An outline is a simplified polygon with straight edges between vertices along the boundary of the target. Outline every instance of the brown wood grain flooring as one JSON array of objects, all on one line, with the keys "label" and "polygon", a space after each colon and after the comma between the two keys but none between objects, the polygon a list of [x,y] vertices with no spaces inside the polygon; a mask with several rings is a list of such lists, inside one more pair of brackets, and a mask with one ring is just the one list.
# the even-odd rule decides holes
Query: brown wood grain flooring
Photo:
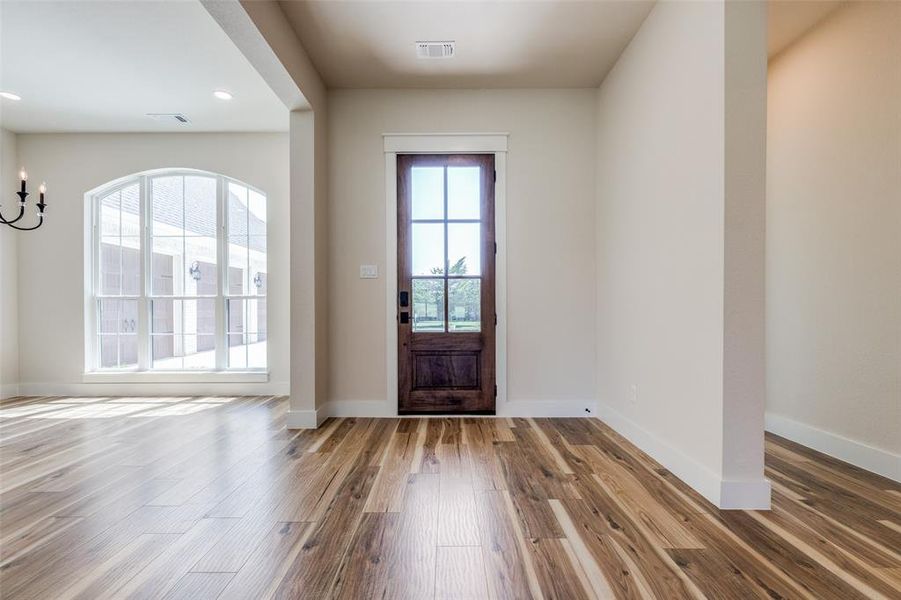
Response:
[{"label": "brown wood grain flooring", "polygon": [[767,436],[767,475],[774,487],[772,511],[720,511],[611,429],[596,419],[413,418],[409,419],[331,419],[316,431],[286,431],[287,399],[278,397],[235,397],[111,398],[17,398],[0,403],[0,596],[4,599],[134,598],[251,599],[272,598],[545,599],[616,598],[791,598],[822,599],[901,598],[901,485],[774,436]]}]

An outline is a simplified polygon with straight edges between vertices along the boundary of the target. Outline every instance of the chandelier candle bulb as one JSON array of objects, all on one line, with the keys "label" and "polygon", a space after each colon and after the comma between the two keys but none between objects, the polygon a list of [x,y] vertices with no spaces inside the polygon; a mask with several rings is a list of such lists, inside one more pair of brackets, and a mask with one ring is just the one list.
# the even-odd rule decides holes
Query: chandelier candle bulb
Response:
[{"label": "chandelier candle bulb", "polygon": [[45,199],[46,187],[46,183],[42,181],[39,187],[39,200],[37,204],[38,214],[37,223],[31,226],[21,226],[16,224],[26,215],[26,200],[29,195],[27,191],[27,184],[28,174],[24,167],[19,170],[20,184],[20,191],[15,193],[19,198],[19,215],[9,219],[0,212],[0,224],[7,225],[14,229],[21,231],[31,231],[40,227],[43,222],[43,213],[46,206]]}]

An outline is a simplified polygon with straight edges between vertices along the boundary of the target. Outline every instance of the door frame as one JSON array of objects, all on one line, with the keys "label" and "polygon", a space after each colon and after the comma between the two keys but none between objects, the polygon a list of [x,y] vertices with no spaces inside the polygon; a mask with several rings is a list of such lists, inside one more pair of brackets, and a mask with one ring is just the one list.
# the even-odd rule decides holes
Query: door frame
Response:
[{"label": "door frame", "polygon": [[385,261],[386,297],[386,400],[393,414],[398,415],[398,341],[397,318],[397,154],[494,154],[497,177],[495,188],[495,235],[497,246],[495,281],[496,307],[498,321],[496,329],[496,383],[498,390],[495,406],[495,415],[503,415],[507,397],[506,340],[506,173],[507,133],[483,133],[399,134],[383,134],[385,161],[386,209],[386,257]]}]

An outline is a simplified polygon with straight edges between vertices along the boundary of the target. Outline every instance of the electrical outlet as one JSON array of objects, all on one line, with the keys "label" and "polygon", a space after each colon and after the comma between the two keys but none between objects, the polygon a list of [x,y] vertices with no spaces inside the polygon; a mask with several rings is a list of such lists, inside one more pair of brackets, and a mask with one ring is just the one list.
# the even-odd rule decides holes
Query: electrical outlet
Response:
[{"label": "electrical outlet", "polygon": [[633,383],[630,387],[630,400],[632,404],[637,404],[638,400],[638,385]]},{"label": "electrical outlet", "polygon": [[378,265],[360,265],[360,279],[374,279],[378,278]]}]

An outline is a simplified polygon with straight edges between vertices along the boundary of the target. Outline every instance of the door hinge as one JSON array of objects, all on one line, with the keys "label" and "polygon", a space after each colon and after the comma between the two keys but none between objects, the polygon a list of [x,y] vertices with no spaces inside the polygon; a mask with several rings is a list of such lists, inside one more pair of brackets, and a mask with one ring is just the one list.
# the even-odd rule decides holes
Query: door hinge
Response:
[{"label": "door hinge", "polygon": [[494,386],[494,397],[497,398],[498,392],[498,388],[496,384]]},{"label": "door hinge", "polygon": [[497,180],[497,172],[495,169],[493,174],[494,180],[495,184]]},{"label": "door hinge", "polygon": [[498,246],[497,242],[494,242],[494,254],[497,255],[498,247]]},{"label": "door hinge", "polygon": [[497,314],[495,314],[494,317],[494,323],[496,327],[498,323],[498,321]]}]

